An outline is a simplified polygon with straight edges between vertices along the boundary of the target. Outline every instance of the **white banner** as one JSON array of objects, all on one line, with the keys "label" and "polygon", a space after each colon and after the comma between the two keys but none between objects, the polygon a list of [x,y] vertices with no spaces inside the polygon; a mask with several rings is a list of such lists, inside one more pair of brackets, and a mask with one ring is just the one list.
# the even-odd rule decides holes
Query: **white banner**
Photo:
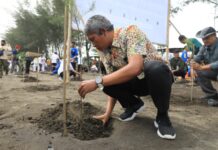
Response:
[{"label": "white banner", "polygon": [[[167,29],[168,2],[168,0],[94,0],[76,0],[77,6],[80,12],[83,17],[85,22],[92,16],[97,14],[102,15],[106,17],[111,21],[115,28],[121,27],[125,27],[129,25],[136,25],[145,32],[149,39],[153,42],[159,44],[166,45]],[[95,3],[95,7],[93,11],[87,13],[90,7],[93,2]]]}]

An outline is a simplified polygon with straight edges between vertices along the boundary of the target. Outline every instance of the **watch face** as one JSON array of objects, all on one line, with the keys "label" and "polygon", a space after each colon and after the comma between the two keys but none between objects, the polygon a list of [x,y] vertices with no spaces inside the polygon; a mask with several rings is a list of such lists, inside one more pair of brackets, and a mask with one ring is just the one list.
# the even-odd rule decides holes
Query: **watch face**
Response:
[{"label": "watch face", "polygon": [[97,84],[101,84],[102,82],[102,77],[101,76],[97,76],[96,78],[96,82]]}]

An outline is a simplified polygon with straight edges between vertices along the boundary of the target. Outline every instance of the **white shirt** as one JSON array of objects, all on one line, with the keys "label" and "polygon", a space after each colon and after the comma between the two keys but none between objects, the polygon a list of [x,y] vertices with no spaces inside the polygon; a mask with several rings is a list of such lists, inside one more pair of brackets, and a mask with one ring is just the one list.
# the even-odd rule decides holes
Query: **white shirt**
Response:
[{"label": "white shirt", "polygon": [[[61,60],[60,62],[60,66],[58,70],[58,75],[59,75],[63,72],[64,68],[63,70],[64,66],[64,63],[63,62],[65,61]],[[69,70],[74,71],[75,71],[70,62],[69,64]]]},{"label": "white shirt", "polygon": [[82,63],[82,57],[78,56],[78,65],[81,65]]},{"label": "white shirt", "polygon": [[45,64],[46,60],[47,59],[43,56],[39,57],[39,63],[41,64]]},{"label": "white shirt", "polygon": [[33,65],[38,65],[39,63],[39,58],[34,58],[33,63],[35,64]]},{"label": "white shirt", "polygon": [[57,63],[57,61],[59,58],[59,56],[58,55],[53,53],[51,57],[51,62],[53,63]]}]

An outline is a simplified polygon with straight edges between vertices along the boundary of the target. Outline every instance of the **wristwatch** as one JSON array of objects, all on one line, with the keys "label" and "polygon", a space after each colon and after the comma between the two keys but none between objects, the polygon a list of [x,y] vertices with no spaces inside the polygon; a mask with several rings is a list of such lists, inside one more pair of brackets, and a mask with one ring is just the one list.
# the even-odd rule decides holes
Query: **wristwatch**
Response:
[{"label": "wristwatch", "polygon": [[102,76],[97,76],[95,79],[95,81],[97,85],[100,89],[101,90],[103,90],[104,87],[102,83],[103,83],[103,80]]}]

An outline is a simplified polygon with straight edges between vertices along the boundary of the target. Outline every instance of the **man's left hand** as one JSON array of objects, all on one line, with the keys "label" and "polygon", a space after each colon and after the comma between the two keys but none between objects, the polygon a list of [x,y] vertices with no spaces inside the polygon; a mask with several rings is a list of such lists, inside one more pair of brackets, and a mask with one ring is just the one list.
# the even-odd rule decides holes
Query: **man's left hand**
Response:
[{"label": "man's left hand", "polygon": [[85,80],[87,81],[83,81],[80,85],[79,89],[78,90],[79,95],[80,93],[80,96],[84,98],[86,94],[93,91],[97,89],[97,86],[95,80]]},{"label": "man's left hand", "polygon": [[192,61],[191,67],[195,70],[210,70],[210,65],[209,64],[207,65],[202,65],[198,63],[194,62],[194,64]]},{"label": "man's left hand", "polygon": [[193,62],[192,61],[191,66],[194,70],[202,70],[202,67],[199,63]]}]

